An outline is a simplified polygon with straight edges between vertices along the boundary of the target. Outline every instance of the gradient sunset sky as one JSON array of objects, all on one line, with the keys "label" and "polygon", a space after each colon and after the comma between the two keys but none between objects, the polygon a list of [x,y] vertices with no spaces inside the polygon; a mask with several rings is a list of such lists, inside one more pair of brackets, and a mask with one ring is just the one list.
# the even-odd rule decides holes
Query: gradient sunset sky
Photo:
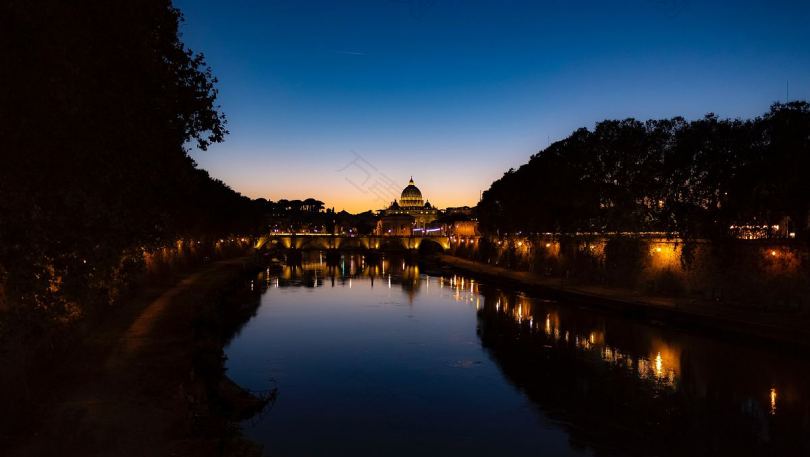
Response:
[{"label": "gradient sunset sky", "polygon": [[810,2],[749,2],[707,3],[689,0],[631,1],[575,1],[383,0],[362,2],[338,1],[240,1],[176,0],[186,19],[182,28],[185,45],[204,54],[219,80],[220,104],[228,118],[230,134],[224,143],[192,154],[201,166],[243,194],[275,200],[314,197],[335,208],[354,212],[381,208],[403,188],[411,175],[430,202],[440,207],[476,204],[480,193],[508,169],[525,163],[532,154],[576,129],[606,118],[700,117],[711,111],[722,117],[753,117],[766,111],[771,103],[785,100],[787,82],[791,99],[810,99]]}]

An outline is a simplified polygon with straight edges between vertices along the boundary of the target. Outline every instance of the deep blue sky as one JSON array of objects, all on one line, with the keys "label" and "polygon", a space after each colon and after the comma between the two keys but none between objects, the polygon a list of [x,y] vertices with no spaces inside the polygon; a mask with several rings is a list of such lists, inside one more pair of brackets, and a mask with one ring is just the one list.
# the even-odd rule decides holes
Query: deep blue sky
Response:
[{"label": "deep blue sky", "polygon": [[[552,141],[605,118],[698,117],[712,111],[723,117],[751,117],[765,112],[773,101],[784,101],[789,80],[791,99],[810,99],[810,2],[732,2],[708,5],[694,0],[598,1],[377,0],[364,2],[334,1],[235,1],[175,0],[186,17],[182,38],[192,50],[203,52],[219,81],[220,103],[229,120],[230,135],[224,143],[193,155],[202,166],[243,194],[273,199],[317,197],[329,205],[354,211],[383,207],[377,196],[394,198],[392,192],[380,188],[403,188],[411,174],[430,202],[442,207],[476,203],[480,190]],[[385,187],[388,177],[396,183]]]}]

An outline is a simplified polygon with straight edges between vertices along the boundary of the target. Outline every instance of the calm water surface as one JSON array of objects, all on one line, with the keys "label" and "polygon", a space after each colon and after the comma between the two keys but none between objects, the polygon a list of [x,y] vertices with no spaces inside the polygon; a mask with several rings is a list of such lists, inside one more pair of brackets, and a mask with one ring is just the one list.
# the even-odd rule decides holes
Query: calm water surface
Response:
[{"label": "calm water surface", "polygon": [[245,424],[246,435],[263,444],[269,456],[528,455],[569,456],[596,455],[810,455],[809,367],[803,358],[782,351],[677,331],[484,284],[452,273],[428,275],[396,258],[368,264],[361,256],[345,256],[331,267],[317,254],[299,266],[265,271],[247,285],[260,294],[258,311],[226,349],[230,377],[253,391],[278,387],[276,405],[259,419]]}]

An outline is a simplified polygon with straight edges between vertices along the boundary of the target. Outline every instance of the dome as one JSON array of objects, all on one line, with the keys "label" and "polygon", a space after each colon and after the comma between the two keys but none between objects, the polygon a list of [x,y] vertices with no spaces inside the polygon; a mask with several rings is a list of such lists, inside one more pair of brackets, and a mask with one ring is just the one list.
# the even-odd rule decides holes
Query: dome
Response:
[{"label": "dome", "polygon": [[412,178],[411,178],[407,187],[403,189],[400,200],[400,205],[404,207],[422,207],[423,203],[423,198],[420,190],[415,186]]}]

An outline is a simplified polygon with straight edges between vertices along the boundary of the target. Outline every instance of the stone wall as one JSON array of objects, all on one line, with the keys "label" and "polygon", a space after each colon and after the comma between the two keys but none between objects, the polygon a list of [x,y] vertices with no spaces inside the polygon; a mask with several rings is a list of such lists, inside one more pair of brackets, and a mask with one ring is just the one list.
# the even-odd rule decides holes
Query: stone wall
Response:
[{"label": "stone wall", "polygon": [[713,243],[703,240],[686,242],[661,236],[606,236],[590,235],[572,236],[537,235],[533,236],[485,237],[474,243],[455,243],[451,249],[452,254],[516,270],[531,271],[544,276],[562,278],[572,283],[609,285],[631,288],[640,292],[660,295],[688,297],[732,303],[742,306],[760,308],[810,309],[810,253],[807,248],[789,241],[775,240],[733,240],[723,243]]}]

